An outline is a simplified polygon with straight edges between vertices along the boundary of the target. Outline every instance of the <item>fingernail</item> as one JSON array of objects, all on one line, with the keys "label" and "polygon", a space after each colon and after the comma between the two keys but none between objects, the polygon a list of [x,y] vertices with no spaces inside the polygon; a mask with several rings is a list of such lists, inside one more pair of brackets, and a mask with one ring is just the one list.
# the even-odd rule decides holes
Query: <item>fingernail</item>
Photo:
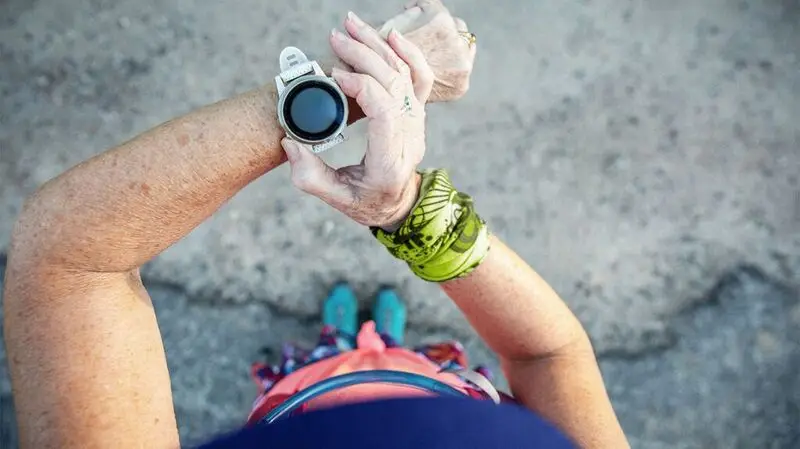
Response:
[{"label": "fingernail", "polygon": [[358,26],[362,26],[365,24],[356,14],[351,11],[350,10],[347,14],[348,19]]},{"label": "fingernail", "polygon": [[395,39],[403,39],[403,37],[399,31],[398,32],[396,28],[392,28],[389,34],[389,37],[393,37]]},{"label": "fingernail", "polygon": [[336,29],[335,28],[331,30],[331,35],[333,38],[334,39],[338,41],[344,41],[344,35]]}]

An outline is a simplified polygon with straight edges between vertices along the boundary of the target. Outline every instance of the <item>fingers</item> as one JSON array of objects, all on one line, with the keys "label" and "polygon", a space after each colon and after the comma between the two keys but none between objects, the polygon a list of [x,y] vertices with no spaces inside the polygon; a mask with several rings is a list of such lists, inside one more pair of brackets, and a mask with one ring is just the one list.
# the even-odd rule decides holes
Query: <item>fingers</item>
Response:
[{"label": "fingers", "polygon": [[310,147],[285,137],[280,143],[286,153],[291,169],[291,181],[299,189],[305,192],[318,197],[329,204],[335,206],[345,201],[348,195],[347,186],[339,182],[334,170],[326,164],[323,160],[313,153]]},{"label": "fingers", "polygon": [[359,73],[350,73],[334,68],[332,72],[332,76],[345,94],[347,96],[355,99],[367,118],[377,118],[386,112],[387,108],[395,105],[396,101],[383,86],[381,86],[377,80],[371,76]]},{"label": "fingers", "polygon": [[381,173],[384,178],[395,169],[397,164],[401,161],[404,149],[402,144],[398,145],[398,139],[402,140],[405,136],[397,136],[398,125],[398,117],[403,112],[397,99],[380,86],[375,79],[367,75],[333,70],[332,76],[345,94],[350,97],[355,99],[369,120],[368,131],[370,141],[363,162],[370,173]]},{"label": "fingers", "polygon": [[387,64],[390,67],[402,75],[408,74],[408,68],[404,61],[400,59],[388,44],[385,39],[381,37],[377,30],[376,30],[361,20],[357,15],[349,11],[344,24],[349,36],[365,45],[379,55]]},{"label": "fingers", "polygon": [[[455,28],[458,32],[465,32],[463,33],[469,32],[468,26],[465,21],[457,17],[453,17]],[[477,45],[473,44],[469,46],[469,59],[471,65],[474,61],[477,49]]]},{"label": "fingers", "polygon": [[408,40],[397,31],[393,30],[389,35],[388,43],[393,51],[407,64],[410,70],[415,94],[420,103],[425,104],[431,92],[435,78],[435,76],[422,51],[414,44]]},{"label": "fingers", "polygon": [[382,57],[364,44],[334,29],[331,33],[331,45],[334,52],[344,63],[352,67],[355,71],[372,76],[379,81],[382,86],[391,86],[395,81],[397,75],[397,71],[390,67]]}]

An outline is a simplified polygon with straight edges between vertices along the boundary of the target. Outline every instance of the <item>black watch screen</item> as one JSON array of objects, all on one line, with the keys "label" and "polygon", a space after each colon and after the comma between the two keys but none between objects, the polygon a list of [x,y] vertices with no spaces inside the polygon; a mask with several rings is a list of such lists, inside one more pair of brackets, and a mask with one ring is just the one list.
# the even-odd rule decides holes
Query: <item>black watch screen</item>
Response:
[{"label": "black watch screen", "polygon": [[286,124],[297,137],[311,141],[322,141],[331,137],[337,130],[345,119],[345,106],[341,95],[329,84],[318,81],[307,81],[297,86],[288,93],[283,104],[283,113]]}]

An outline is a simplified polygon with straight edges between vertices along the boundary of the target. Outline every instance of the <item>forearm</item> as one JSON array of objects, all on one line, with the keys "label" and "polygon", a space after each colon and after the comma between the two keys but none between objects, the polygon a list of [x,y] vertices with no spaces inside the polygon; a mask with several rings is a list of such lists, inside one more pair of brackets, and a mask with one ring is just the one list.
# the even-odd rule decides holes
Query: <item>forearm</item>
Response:
[{"label": "forearm", "polygon": [[[36,261],[88,271],[125,271],[141,265],[189,232],[247,184],[285,161],[285,155],[279,144],[284,133],[277,121],[275,87],[268,86],[207,106],[165,123],[79,165],[44,185],[27,203],[19,223],[13,245],[17,257],[35,252]],[[357,108],[351,119],[361,114]]]},{"label": "forearm", "polygon": [[443,283],[442,287],[464,313],[469,321],[487,343],[501,358],[514,361],[524,361],[542,357],[557,351],[564,347],[588,340],[585,331],[575,316],[547,283],[526,263],[495,236],[490,236],[491,249],[483,262],[469,276]]},{"label": "forearm", "polygon": [[567,434],[582,448],[628,448],[624,434],[617,420],[604,386],[601,374],[587,334],[577,319],[549,285],[519,257],[496,237],[492,237],[491,249],[483,263],[465,278],[446,282],[441,286],[460,308],[480,335],[498,355],[514,396],[523,404],[551,422]]},{"label": "forearm", "polygon": [[185,235],[249,182],[283,162],[284,156],[279,144],[283,133],[276,120],[274,89],[264,87],[197,110],[165,123],[79,165],[44,185],[27,203],[18,227],[15,252],[25,252],[26,247],[46,248],[46,254],[37,255],[52,264],[90,271],[123,271],[137,267]]}]

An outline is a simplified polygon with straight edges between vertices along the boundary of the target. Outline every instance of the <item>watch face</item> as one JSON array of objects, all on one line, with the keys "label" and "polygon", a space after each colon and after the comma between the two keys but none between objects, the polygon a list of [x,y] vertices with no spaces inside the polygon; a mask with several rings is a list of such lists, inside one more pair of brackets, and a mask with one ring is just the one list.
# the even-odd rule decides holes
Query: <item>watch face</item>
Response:
[{"label": "watch face", "polygon": [[345,105],[341,94],[330,85],[324,82],[312,80],[303,83],[292,89],[287,95],[283,104],[283,114],[287,127],[299,138],[310,141],[324,141],[337,132],[345,119]]}]

